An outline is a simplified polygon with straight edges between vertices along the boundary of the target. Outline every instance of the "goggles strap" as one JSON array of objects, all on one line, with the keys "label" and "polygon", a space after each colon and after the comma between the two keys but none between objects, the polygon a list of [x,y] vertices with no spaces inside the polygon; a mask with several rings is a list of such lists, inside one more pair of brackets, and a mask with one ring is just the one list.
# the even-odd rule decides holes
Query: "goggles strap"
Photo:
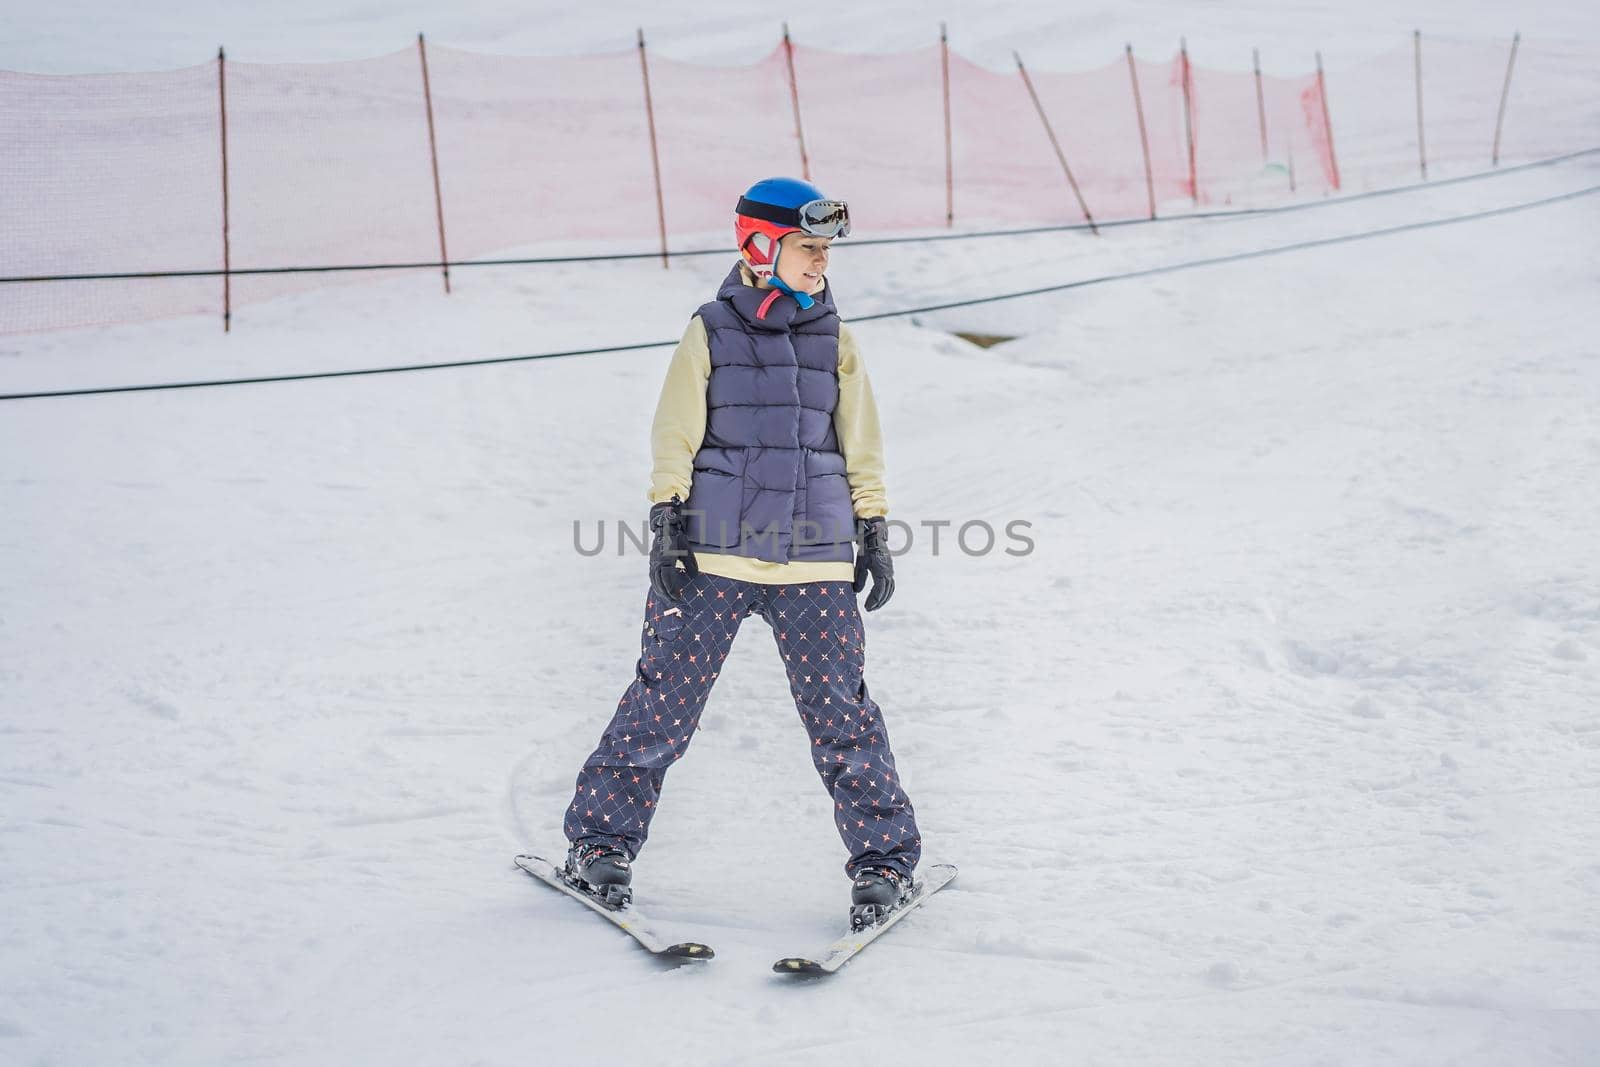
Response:
[{"label": "goggles strap", "polygon": [[800,221],[798,209],[780,207],[751,200],[741,197],[737,209],[738,214],[779,224],[798,226]]}]

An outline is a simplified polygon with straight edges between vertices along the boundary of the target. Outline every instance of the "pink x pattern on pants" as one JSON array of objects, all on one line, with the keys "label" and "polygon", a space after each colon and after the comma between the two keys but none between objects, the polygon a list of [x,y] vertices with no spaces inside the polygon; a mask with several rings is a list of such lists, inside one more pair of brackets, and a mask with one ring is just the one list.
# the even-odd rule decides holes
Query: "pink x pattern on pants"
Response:
[{"label": "pink x pattern on pants", "polygon": [[911,803],[900,786],[883,718],[864,681],[865,636],[855,590],[845,580],[769,586],[703,573],[690,581],[680,603],[647,595],[640,656],[634,676],[602,738],[578,775],[576,793],[563,821],[567,839],[617,844],[636,857],[645,842],[667,769],[683,755],[743,618],[758,613],[770,626],[788,676],[792,696],[810,738],[813,762],[834,802],[835,825],[850,855],[845,870],[852,876],[862,867],[882,864],[910,875],[920,856],[920,839]]}]

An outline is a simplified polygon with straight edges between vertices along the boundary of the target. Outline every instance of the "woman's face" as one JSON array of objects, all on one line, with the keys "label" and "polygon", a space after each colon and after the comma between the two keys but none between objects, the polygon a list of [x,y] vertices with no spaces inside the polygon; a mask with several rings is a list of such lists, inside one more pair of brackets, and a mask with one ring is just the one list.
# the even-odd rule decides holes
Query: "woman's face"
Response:
[{"label": "woman's face", "polygon": [[819,293],[825,284],[824,275],[827,269],[832,238],[818,237],[792,231],[781,239],[776,274],[779,279],[795,291],[808,294]]}]

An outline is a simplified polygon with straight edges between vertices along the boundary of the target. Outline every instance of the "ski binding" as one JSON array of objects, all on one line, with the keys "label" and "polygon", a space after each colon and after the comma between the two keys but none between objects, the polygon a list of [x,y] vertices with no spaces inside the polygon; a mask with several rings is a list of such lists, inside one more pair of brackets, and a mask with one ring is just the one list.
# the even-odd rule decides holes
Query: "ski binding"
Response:
[{"label": "ski binding", "polygon": [[611,893],[612,901],[625,896],[621,903],[609,903],[584,887],[582,883],[568,877],[564,866],[534,855],[519,855],[515,857],[516,865],[535,878],[585,905],[628,934],[655,957],[668,959],[707,960],[714,958],[715,952],[710,946],[696,942],[669,943],[655,931],[647,917],[631,904],[631,893],[624,887],[609,887],[624,890],[621,894]]}]

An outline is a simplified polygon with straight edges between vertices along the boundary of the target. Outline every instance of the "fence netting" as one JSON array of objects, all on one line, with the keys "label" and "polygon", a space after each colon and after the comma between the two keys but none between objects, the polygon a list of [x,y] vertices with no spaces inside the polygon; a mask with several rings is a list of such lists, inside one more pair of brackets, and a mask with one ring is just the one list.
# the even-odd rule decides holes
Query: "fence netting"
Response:
[{"label": "fence netting", "polygon": [[[224,187],[229,270],[455,261],[550,247],[651,252],[661,235],[644,92],[647,59],[668,244],[681,248],[727,240],[735,197],[758,177],[809,172],[817,184],[848,201],[860,236],[1085,221],[1142,218],[1210,207],[1257,205],[1416,181],[1433,178],[1489,169],[1511,44],[1424,36],[1421,41],[1422,133],[1417,122],[1418,52],[1412,40],[1371,59],[1291,76],[1254,74],[1249,56],[1120,56],[1091,71],[990,70],[936,45],[893,55],[852,55],[781,44],[756,64],[707,67],[634,50],[580,57],[507,57],[427,44],[368,60],[312,64],[210,63],[165,73],[53,76],[0,72],[0,278],[224,269]],[[1497,153],[1501,163],[1543,158],[1600,144],[1593,57],[1579,44],[1519,42]],[[217,276],[0,282],[0,333],[222,312],[225,279]],[[234,308],[362,274],[230,274],[227,297]],[[1072,191],[1048,128],[1079,189]]]}]

